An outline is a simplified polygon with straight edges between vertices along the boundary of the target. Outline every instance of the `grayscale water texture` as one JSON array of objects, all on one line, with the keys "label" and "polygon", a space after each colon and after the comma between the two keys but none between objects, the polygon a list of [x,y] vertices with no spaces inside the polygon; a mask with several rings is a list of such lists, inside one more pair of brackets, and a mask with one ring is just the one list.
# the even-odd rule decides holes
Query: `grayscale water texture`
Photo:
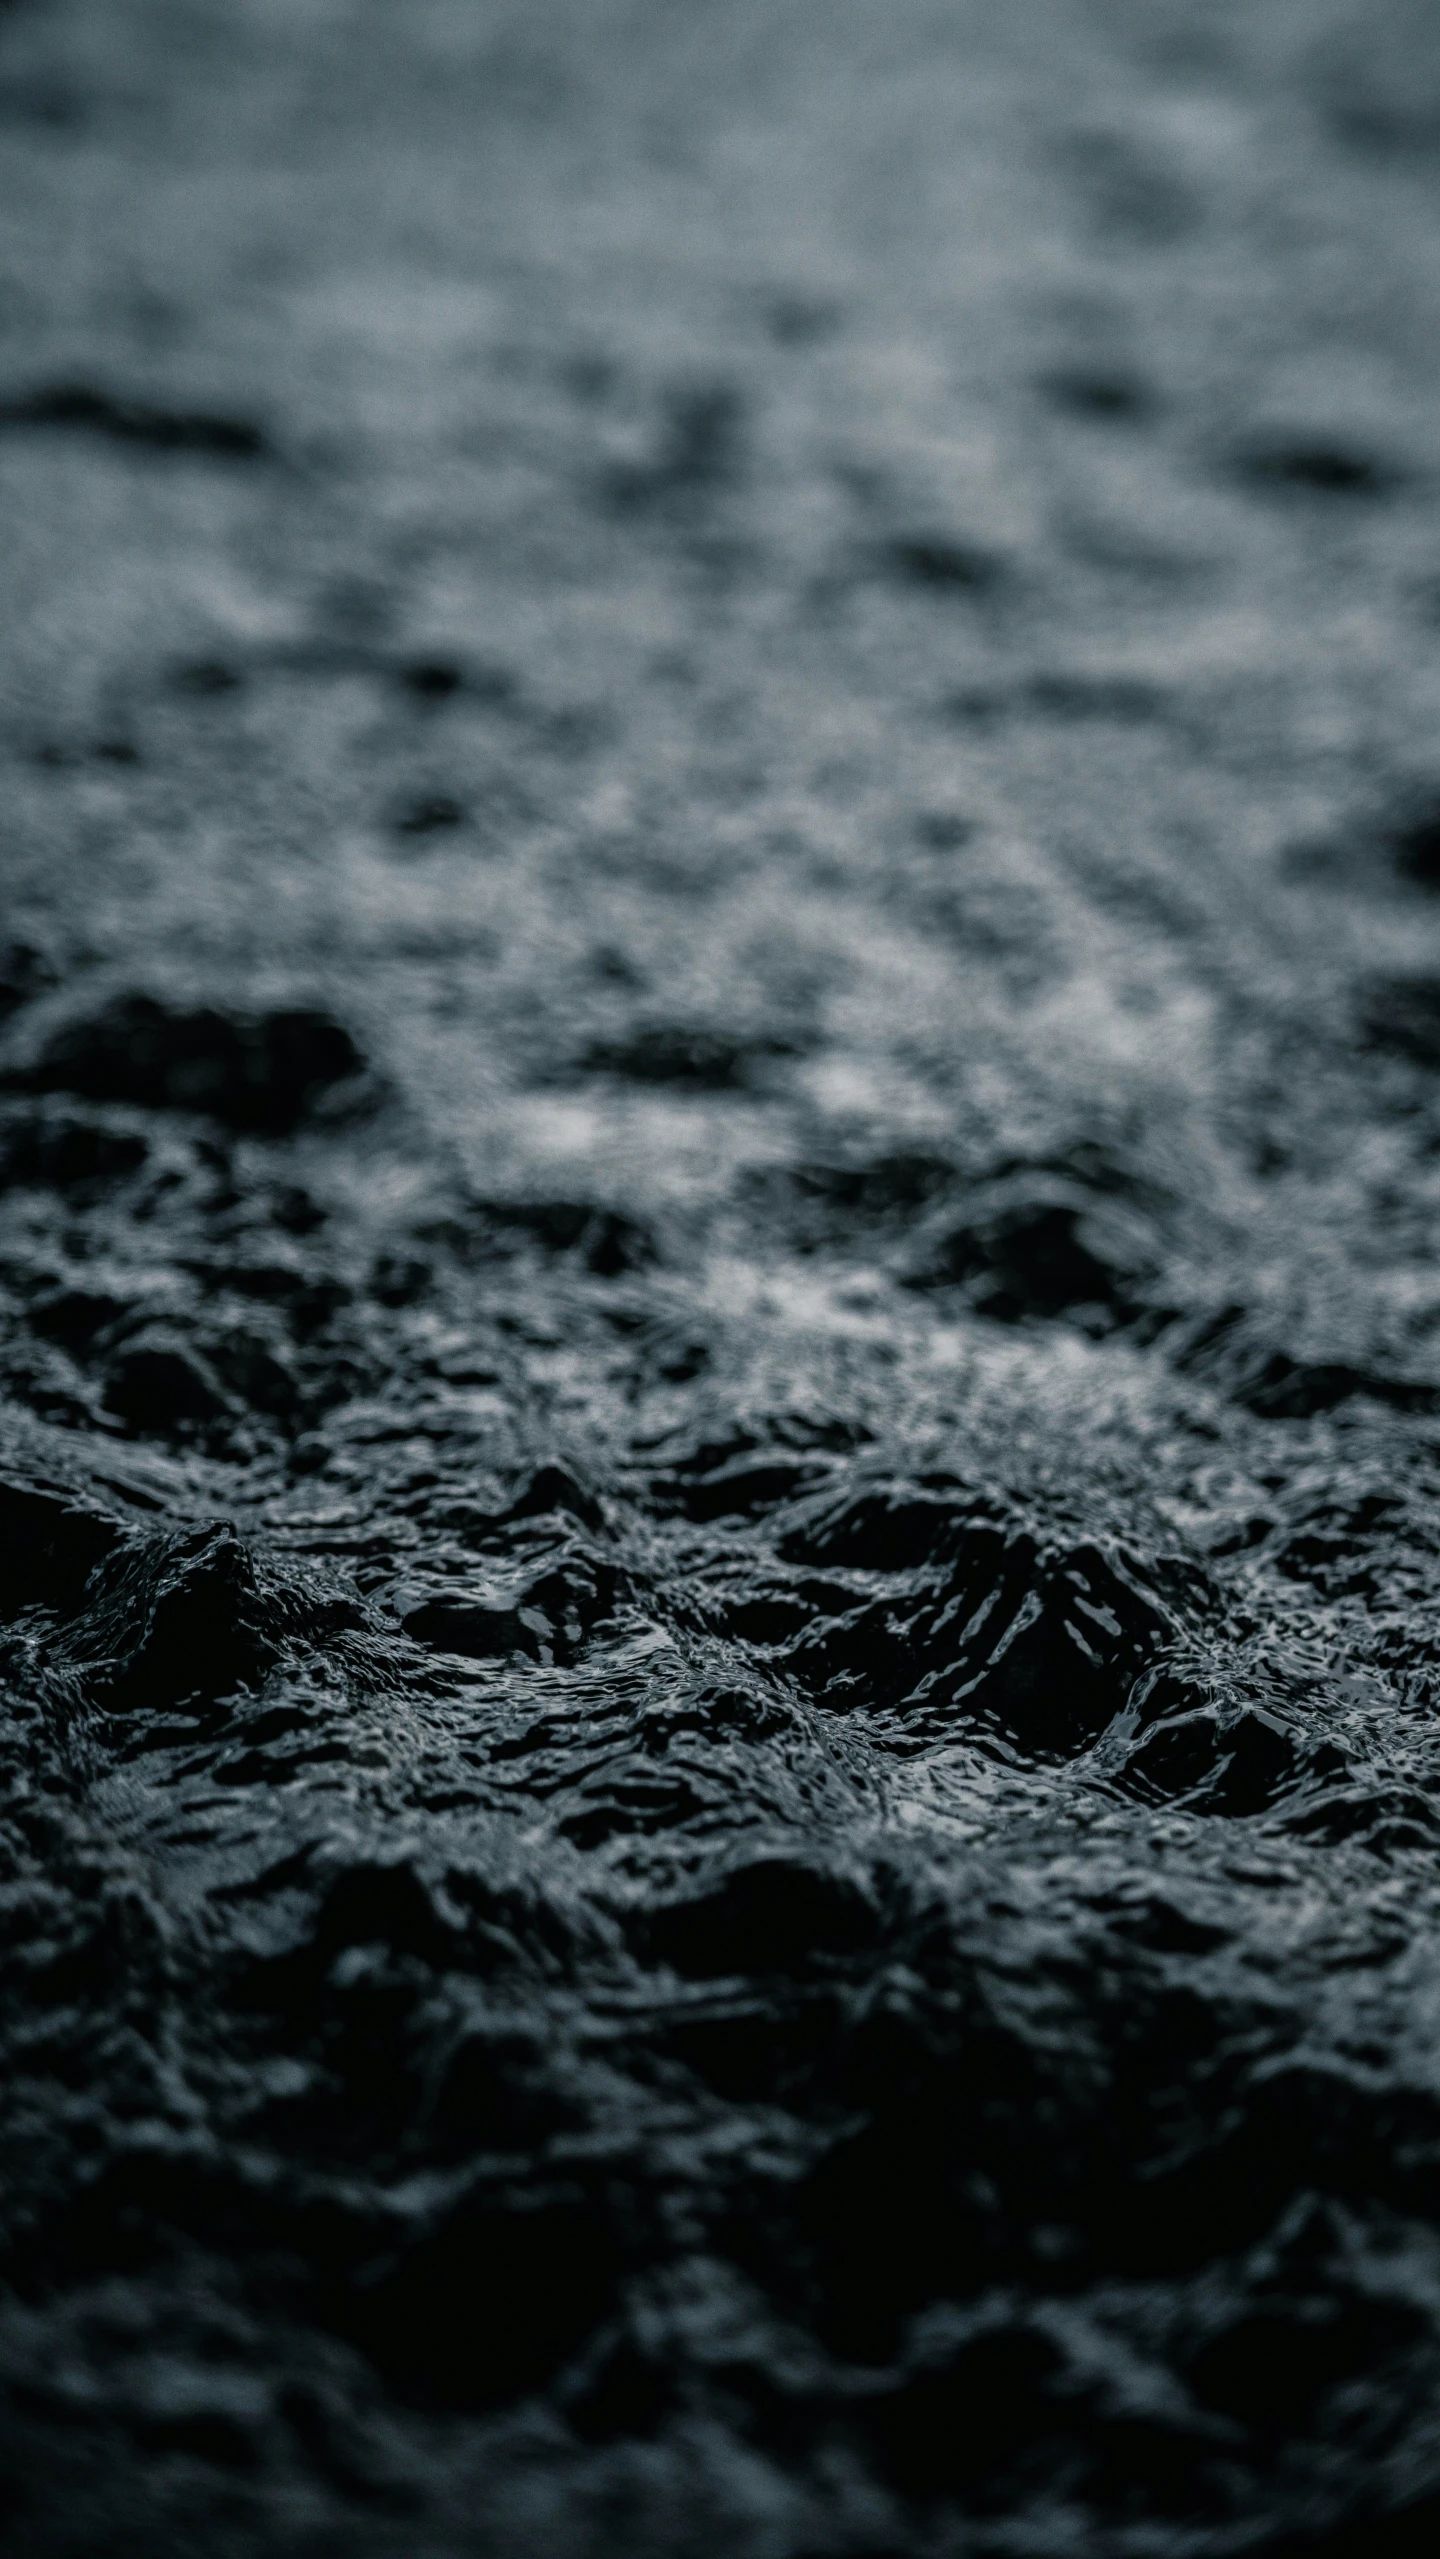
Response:
[{"label": "grayscale water texture", "polygon": [[0,2520],[14,2559],[1402,2559],[1440,2529],[1440,12],[1417,0],[13,0],[0,11]]}]

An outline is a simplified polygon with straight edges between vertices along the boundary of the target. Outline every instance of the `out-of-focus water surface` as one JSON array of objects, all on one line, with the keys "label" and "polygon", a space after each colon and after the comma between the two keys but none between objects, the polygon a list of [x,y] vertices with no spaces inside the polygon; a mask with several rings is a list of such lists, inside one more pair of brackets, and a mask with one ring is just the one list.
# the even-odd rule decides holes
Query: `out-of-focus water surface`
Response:
[{"label": "out-of-focus water surface", "polygon": [[1404,0],[694,0],[12,0],[0,16],[0,1602],[3,2515],[15,2558],[442,2559],[1145,2559],[1430,2549],[1440,2475],[1440,17]]}]

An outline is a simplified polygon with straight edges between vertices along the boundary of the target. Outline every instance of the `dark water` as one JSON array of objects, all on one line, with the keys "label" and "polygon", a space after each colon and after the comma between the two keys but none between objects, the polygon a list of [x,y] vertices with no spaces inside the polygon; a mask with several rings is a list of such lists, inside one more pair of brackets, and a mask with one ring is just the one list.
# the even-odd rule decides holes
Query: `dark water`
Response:
[{"label": "dark water", "polygon": [[1440,2515],[1440,331],[1440,21],[1429,6],[830,0],[412,0],[13,0],[0,19],[0,1038],[3,2518],[14,2553],[631,2559],[1134,2559],[1430,2550]]}]

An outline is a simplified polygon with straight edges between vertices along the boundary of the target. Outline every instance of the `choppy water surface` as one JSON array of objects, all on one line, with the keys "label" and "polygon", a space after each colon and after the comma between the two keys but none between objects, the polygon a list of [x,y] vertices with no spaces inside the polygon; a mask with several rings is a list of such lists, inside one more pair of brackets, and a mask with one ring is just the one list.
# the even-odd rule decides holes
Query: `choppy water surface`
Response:
[{"label": "choppy water surface", "polygon": [[659,4],[13,5],[0,20],[0,754],[4,764],[0,1269],[4,2512],[14,2552],[1050,2559],[1428,2549],[1440,2495],[1440,937],[1439,46],[1424,7]]}]

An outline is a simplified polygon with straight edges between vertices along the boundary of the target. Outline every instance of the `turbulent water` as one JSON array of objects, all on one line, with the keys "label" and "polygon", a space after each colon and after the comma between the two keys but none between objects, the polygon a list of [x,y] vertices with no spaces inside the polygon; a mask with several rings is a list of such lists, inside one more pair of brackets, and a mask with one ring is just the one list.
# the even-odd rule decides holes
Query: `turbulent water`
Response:
[{"label": "turbulent water", "polygon": [[1440,20],[1407,0],[538,0],[12,0],[0,16],[0,1838],[0,2514],[14,2559],[1191,2559],[1429,2551],[1440,2497]]}]

